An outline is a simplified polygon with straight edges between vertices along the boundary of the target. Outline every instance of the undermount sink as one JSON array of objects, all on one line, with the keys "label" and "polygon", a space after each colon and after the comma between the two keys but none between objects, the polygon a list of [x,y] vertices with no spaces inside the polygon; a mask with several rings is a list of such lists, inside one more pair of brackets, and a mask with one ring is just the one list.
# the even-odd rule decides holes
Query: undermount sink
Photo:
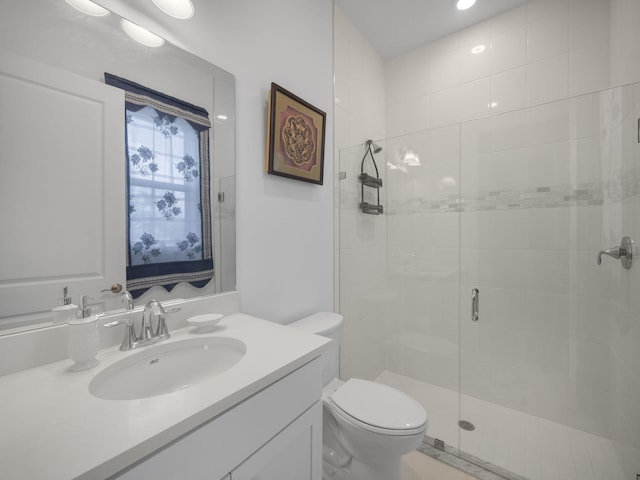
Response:
[{"label": "undermount sink", "polygon": [[244,343],[236,339],[225,337],[209,337],[188,339],[145,347],[143,351],[122,359],[99,373],[89,384],[90,393],[99,398],[111,400],[131,400],[152,397],[184,389],[209,379],[231,368],[242,359],[246,352],[246,347]]}]

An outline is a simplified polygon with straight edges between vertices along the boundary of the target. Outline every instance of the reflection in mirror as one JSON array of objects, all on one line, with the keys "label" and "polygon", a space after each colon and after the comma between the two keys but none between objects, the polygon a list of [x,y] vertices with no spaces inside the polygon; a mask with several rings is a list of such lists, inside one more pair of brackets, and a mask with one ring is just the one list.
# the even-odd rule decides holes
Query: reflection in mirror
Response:
[{"label": "reflection in mirror", "polygon": [[[136,300],[136,306],[153,298],[164,300],[214,294],[235,289],[235,83],[232,75],[170,44],[155,48],[143,46],[123,33],[118,15],[94,17],[81,13],[62,0],[5,0],[0,7],[0,150],[0,201],[2,205],[3,240],[0,244],[0,330],[49,325],[53,318],[52,309],[60,303],[78,304],[82,295],[88,295],[94,312],[124,309],[120,293],[112,293],[112,285],[126,285],[126,221],[124,105],[124,92],[104,83],[104,72],[111,72],[208,110],[213,125],[210,131],[212,230],[214,278],[201,289],[182,282],[170,291],[156,285]],[[62,300],[64,286],[72,300]]]}]

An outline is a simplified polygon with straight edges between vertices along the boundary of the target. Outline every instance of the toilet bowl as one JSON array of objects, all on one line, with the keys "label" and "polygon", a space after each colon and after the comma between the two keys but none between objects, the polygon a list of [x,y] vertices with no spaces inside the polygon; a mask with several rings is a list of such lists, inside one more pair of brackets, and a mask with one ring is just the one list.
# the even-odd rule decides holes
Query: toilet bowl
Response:
[{"label": "toilet bowl", "polygon": [[324,382],[322,398],[323,408],[323,480],[400,480],[401,457],[418,447],[424,438],[427,426],[426,414],[422,406],[411,397],[392,387],[367,380],[353,378],[343,382],[338,378],[339,360],[339,348],[343,319],[341,315],[328,312],[321,312],[293,323],[289,326],[332,338],[330,349],[322,355],[324,366]]}]

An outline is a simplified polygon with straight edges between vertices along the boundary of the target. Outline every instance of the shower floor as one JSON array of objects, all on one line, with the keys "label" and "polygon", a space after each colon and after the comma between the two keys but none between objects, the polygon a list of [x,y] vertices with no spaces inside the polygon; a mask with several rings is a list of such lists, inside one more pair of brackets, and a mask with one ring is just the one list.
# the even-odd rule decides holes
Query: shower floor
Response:
[{"label": "shower floor", "polygon": [[448,445],[458,447],[461,451],[484,460],[530,480],[626,480],[619,464],[611,442],[607,439],[524,413],[464,395],[462,401],[465,408],[464,417],[475,425],[475,431],[463,431],[457,427],[459,398],[458,392],[416,380],[385,370],[376,380],[399,389],[411,395],[425,407],[429,422],[427,435],[442,440]]}]

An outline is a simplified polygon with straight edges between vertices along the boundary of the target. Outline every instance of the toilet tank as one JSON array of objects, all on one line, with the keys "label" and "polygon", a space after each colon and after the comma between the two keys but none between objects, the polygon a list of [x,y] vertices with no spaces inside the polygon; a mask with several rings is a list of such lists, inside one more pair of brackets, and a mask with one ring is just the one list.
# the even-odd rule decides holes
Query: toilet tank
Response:
[{"label": "toilet tank", "polygon": [[288,326],[306,331],[306,332],[315,334],[330,338],[334,341],[329,346],[329,348],[321,356],[323,363],[323,385],[327,385],[332,379],[339,377],[340,344],[343,325],[343,316],[339,314],[331,312],[320,312],[290,323]]}]

